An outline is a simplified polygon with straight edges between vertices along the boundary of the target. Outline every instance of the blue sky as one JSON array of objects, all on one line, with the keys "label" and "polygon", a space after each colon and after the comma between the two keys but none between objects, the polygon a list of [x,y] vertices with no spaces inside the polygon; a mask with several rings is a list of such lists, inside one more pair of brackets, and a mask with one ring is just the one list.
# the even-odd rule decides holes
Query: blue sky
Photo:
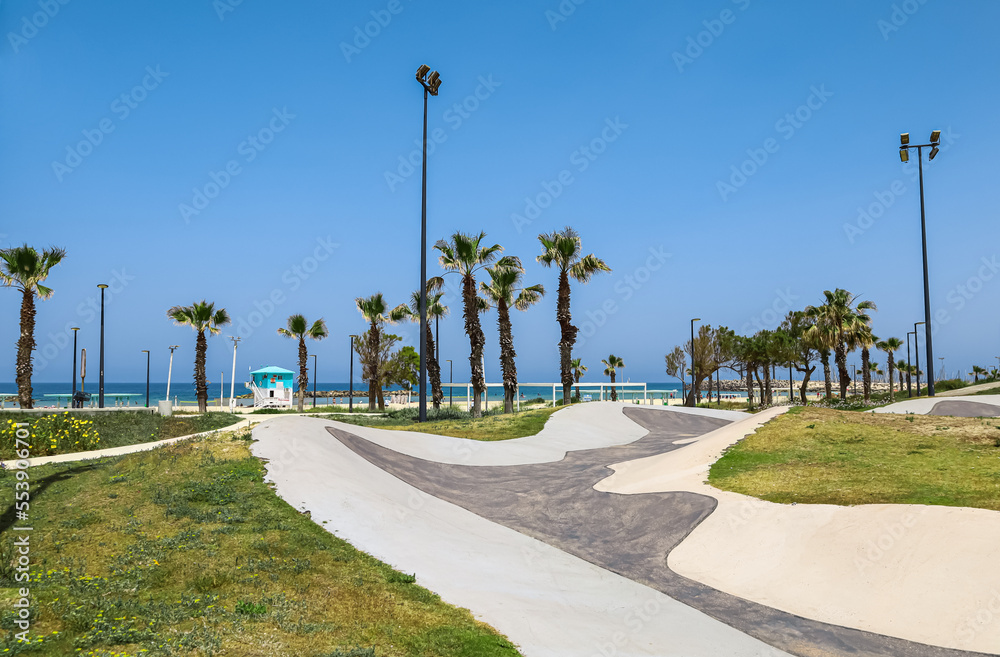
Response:
[{"label": "blue sky", "polygon": [[[934,128],[943,130],[946,148],[925,170],[932,309],[941,316],[933,338],[949,372],[992,363],[1000,353],[998,232],[992,197],[996,166],[993,145],[1000,52],[993,33],[1000,7],[987,0],[811,3],[718,0],[713,3],[527,1],[474,3],[385,0],[346,3],[179,0],[169,3],[1,0],[0,19],[0,244],[62,245],[69,255],[48,280],[56,295],[38,305],[36,381],[68,381],[71,363],[65,327],[80,325],[80,345],[97,357],[96,284],[108,282],[106,375],[110,382],[142,379],[145,349],[153,350],[153,380],[165,380],[169,344],[180,344],[178,372],[188,372],[195,334],[166,320],[166,308],[206,298],[229,310],[236,323],[222,335],[243,334],[238,369],[268,364],[295,366],[296,346],[275,333],[290,313],[325,318],[333,337],[317,345],[321,381],[347,380],[348,335],[366,328],[352,300],[381,290],[394,305],[418,287],[420,183],[418,160],[422,95],[412,73],[424,62],[442,73],[441,96],[431,99],[429,126],[438,139],[429,158],[429,238],[480,230],[527,263],[526,282],[545,284],[551,293],[536,307],[513,318],[522,381],[558,380],[555,273],[536,264],[537,234],[570,225],[615,270],[573,290],[573,311],[582,339],[576,351],[599,379],[600,360],[612,352],[626,360],[625,379],[663,381],[663,354],[687,337],[691,316],[743,332],[775,327],[786,310],[819,302],[823,290],[841,286],[876,302],[875,334],[902,337],[923,317],[918,195],[914,167],[901,166],[896,151],[900,131],[922,143]],[[0,380],[13,381],[19,298],[13,290],[0,290]],[[456,382],[468,377],[468,348],[457,298],[452,297],[452,316],[441,325],[442,357],[454,359]],[[229,371],[231,344],[223,336],[210,341],[208,371]],[[488,378],[499,381],[495,313],[486,315]],[[396,330],[413,341],[413,325]]]}]

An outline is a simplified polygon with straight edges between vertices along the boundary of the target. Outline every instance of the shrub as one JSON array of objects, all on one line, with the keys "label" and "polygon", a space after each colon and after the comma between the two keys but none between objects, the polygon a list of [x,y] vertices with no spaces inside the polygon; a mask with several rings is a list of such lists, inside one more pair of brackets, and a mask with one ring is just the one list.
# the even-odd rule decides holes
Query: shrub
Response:
[{"label": "shrub", "polygon": [[943,392],[967,387],[969,384],[959,379],[945,379],[947,380],[935,381],[935,392]]},{"label": "shrub", "polygon": [[[65,413],[45,415],[31,421],[28,428],[30,432],[29,445],[31,457],[92,450],[100,447],[100,437],[92,420],[78,418]],[[0,455],[9,458],[15,456],[17,423],[9,419],[0,429]]]}]

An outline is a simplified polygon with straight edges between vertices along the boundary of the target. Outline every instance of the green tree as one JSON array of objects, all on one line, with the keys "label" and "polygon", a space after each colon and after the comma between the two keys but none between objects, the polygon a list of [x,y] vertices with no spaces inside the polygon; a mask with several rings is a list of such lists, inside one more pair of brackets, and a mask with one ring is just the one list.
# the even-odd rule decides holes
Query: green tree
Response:
[{"label": "green tree", "polygon": [[486,271],[490,278],[490,282],[482,282],[479,286],[488,305],[497,307],[500,348],[500,359],[503,376],[504,394],[504,413],[512,413],[517,392],[517,375],[510,312],[511,308],[524,312],[544,296],[545,292],[543,285],[524,286],[522,281],[524,270],[520,259],[512,256],[505,256],[493,267],[487,267]]},{"label": "green tree", "polygon": [[823,337],[833,342],[833,349],[838,370],[841,399],[846,399],[850,382],[846,361],[849,341],[853,339],[852,335],[863,322],[864,311],[876,309],[874,303],[867,301],[858,301],[857,296],[845,290],[838,288],[833,291],[824,291],[825,301],[821,306],[807,308],[807,312],[811,313],[817,324],[823,326],[826,330],[822,332]]},{"label": "green tree", "polygon": [[803,405],[807,404],[807,388],[816,366],[810,364],[820,356],[812,329],[814,322],[805,311],[793,311],[788,313],[781,327],[792,339],[793,351],[792,363],[795,370],[803,374],[803,379],[800,389],[800,398]]},{"label": "green tree", "polygon": [[207,406],[208,394],[205,368],[206,364],[207,345],[206,330],[211,335],[216,335],[220,333],[221,327],[230,324],[230,318],[226,310],[221,308],[216,310],[214,304],[204,301],[194,303],[190,306],[174,306],[167,311],[167,316],[180,326],[189,325],[197,334],[196,340],[194,380],[199,409],[202,413],[207,412]]},{"label": "green tree", "polygon": [[611,354],[607,359],[603,359],[602,362],[605,366],[604,374],[610,377],[610,381],[612,385],[611,392],[611,401],[613,402],[617,401],[617,394],[615,385],[617,370],[625,368],[625,364],[621,358]]},{"label": "green tree", "polygon": [[49,299],[55,291],[41,284],[48,277],[53,267],[60,263],[67,253],[62,248],[49,248],[40,253],[35,248],[25,245],[0,250],[0,284],[20,290],[22,294],[20,313],[20,332],[17,344],[16,367],[15,377],[18,388],[18,401],[21,409],[33,409],[33,393],[31,381],[33,370],[32,353],[36,345],[34,337],[36,312],[35,307],[35,297],[44,300]]},{"label": "green tree", "polygon": [[362,361],[363,377],[369,384],[369,411],[375,411],[376,401],[380,409],[384,409],[384,400],[382,391],[380,371],[384,364],[381,356],[383,352],[382,329],[386,323],[395,323],[405,318],[408,313],[406,307],[401,305],[389,310],[382,293],[379,292],[368,297],[360,297],[355,300],[357,308],[365,320],[369,322],[369,329],[365,333],[369,342],[365,350],[369,357],[368,361]]},{"label": "green tree", "polygon": [[486,385],[482,362],[485,338],[478,315],[486,308],[485,303],[477,294],[476,272],[493,263],[504,250],[500,245],[482,246],[487,233],[481,232],[477,235],[454,232],[449,241],[439,240],[433,247],[440,252],[439,263],[448,272],[457,272],[462,278],[463,314],[465,329],[470,341],[470,357],[471,381],[473,389],[473,417],[480,417],[482,396],[486,389]]},{"label": "green tree", "polygon": [[[433,408],[439,409],[443,399],[443,392],[441,382],[441,369],[437,354],[433,332],[431,326],[434,319],[444,318],[449,312],[448,307],[441,302],[445,294],[440,291],[443,287],[443,277],[434,277],[427,280],[426,303],[427,320],[425,335],[426,364],[427,374],[431,384]],[[407,309],[409,318],[415,323],[420,324],[420,294],[419,290],[412,293],[410,303]],[[418,372],[419,370],[419,354],[418,356]]]},{"label": "green tree", "polygon": [[298,384],[299,390],[298,411],[302,412],[304,408],[304,400],[309,383],[308,370],[308,352],[305,341],[306,337],[317,341],[326,338],[329,334],[323,318],[319,319],[310,326],[304,316],[300,314],[292,314],[287,320],[287,328],[278,328],[277,332],[284,337],[298,339],[298,349],[299,371]]},{"label": "green tree", "polygon": [[413,346],[404,346],[389,357],[386,369],[386,377],[384,383],[388,385],[398,385],[409,392],[419,382],[419,366],[420,358],[419,353]]},{"label": "green tree", "polygon": [[[577,358],[572,360],[571,365],[575,383],[578,384],[588,369],[582,362],[583,359]],[[576,396],[577,400],[581,400],[579,387],[577,385],[576,390]]]},{"label": "green tree", "polygon": [[585,284],[596,274],[603,271],[610,272],[611,268],[594,254],[582,255],[582,242],[578,234],[569,226],[560,231],[540,234],[538,239],[542,247],[542,254],[536,257],[537,261],[547,267],[553,267],[559,270],[558,294],[556,319],[560,326],[561,336],[559,344],[561,380],[564,400],[570,400],[573,385],[572,360],[572,350],[578,330],[572,323],[570,278]]},{"label": "green tree", "polygon": [[895,365],[894,358],[894,352],[903,347],[904,342],[898,338],[892,337],[885,340],[878,341],[876,344],[877,349],[884,351],[887,355],[887,365],[890,390],[889,388],[890,399],[894,399],[894,391],[893,382]]},{"label": "green tree", "polygon": [[[353,340],[355,350],[362,366],[362,379],[369,383],[369,408],[374,411],[376,402],[379,410],[385,410],[385,401],[382,392],[392,379],[403,376],[394,370],[401,364],[394,361],[395,355],[394,347],[401,340],[400,336],[388,333],[383,330],[378,330],[378,343],[372,339],[372,330],[368,329],[364,333]],[[417,363],[419,367],[419,354]]]}]

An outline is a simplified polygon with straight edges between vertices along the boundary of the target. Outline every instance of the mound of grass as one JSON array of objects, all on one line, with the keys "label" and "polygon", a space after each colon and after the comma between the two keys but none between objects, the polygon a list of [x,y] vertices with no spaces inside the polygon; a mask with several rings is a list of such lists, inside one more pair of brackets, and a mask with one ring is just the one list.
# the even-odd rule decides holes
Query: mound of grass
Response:
[{"label": "mound of grass", "polygon": [[[208,413],[200,415],[179,415],[164,417],[157,414],[128,412],[101,413],[69,415],[89,422],[100,438],[98,448],[103,449],[149,442],[223,428],[233,425],[242,419],[239,415],[227,413]],[[13,413],[0,413],[0,424],[10,420],[17,422],[27,422],[34,426],[41,416],[30,417]],[[0,459],[16,458],[14,441],[0,443]],[[38,434],[36,438],[41,446],[48,442],[48,437]],[[53,453],[69,453],[80,450],[59,450]],[[40,450],[31,452],[35,457],[44,453]]]},{"label": "mound of grass", "polygon": [[806,503],[848,505],[894,503],[964,506],[1000,510],[1000,423],[997,419],[857,413],[810,407],[794,407],[729,449],[711,468],[708,482],[716,487],[780,503]]},{"label": "mound of grass", "polygon": [[[143,453],[73,465],[52,465],[31,469],[31,608],[30,654],[44,657],[72,655],[228,655],[239,657],[278,655],[478,656],[509,657],[518,654],[509,641],[462,610],[446,604],[433,593],[415,584],[413,575],[400,573],[327,532],[279,498],[263,481],[264,470],[243,441],[226,432]],[[0,655],[27,651],[14,638],[15,586],[11,549],[14,539],[7,521],[0,542]],[[0,505],[13,504],[14,475],[0,471]]]},{"label": "mound of grass", "polygon": [[467,412],[454,408],[443,407],[438,410],[428,409],[428,421],[422,424],[417,421],[418,409],[404,409],[390,412],[383,416],[335,416],[326,418],[347,423],[396,430],[404,430],[483,441],[498,441],[535,435],[541,430],[548,419],[558,408],[535,409],[512,414],[502,414],[500,409],[492,410],[480,418],[474,418]]}]

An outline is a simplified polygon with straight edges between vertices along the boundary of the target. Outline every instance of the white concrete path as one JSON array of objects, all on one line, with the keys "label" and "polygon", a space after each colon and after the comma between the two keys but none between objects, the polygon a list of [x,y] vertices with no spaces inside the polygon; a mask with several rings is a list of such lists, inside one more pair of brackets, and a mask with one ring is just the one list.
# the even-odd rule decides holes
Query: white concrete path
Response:
[{"label": "white concrete path", "polygon": [[677,573],[729,593],[804,617],[928,644],[992,654],[1000,651],[1000,513],[981,509],[908,505],[868,505],[855,507],[775,504],[713,488],[705,482],[709,468],[726,448],[786,409],[774,408],[705,435],[694,443],[664,454],[613,465],[614,474],[596,485],[597,490],[627,494],[685,491],[711,496],[720,502],[716,510],[670,553],[667,564]]},{"label": "white concrete path", "polygon": [[[416,489],[376,467],[344,446],[324,429],[333,422],[318,419],[280,417],[255,427],[253,453],[268,459],[268,480],[274,482],[279,495],[345,540],[401,570],[417,574],[417,583],[439,593],[445,601],[467,608],[515,642],[526,657],[640,657],[775,657],[787,655],[652,589],[612,573]],[[619,419],[622,405],[592,403],[565,409],[554,416],[559,432],[547,428],[550,440],[560,440],[563,446],[551,451],[527,439],[500,443],[488,450],[490,460],[474,452],[468,461],[483,464],[488,460],[523,462],[531,456],[550,461],[561,451],[637,440],[635,424],[626,436],[601,436],[592,424],[619,429],[627,428]],[[449,440],[411,432],[383,439],[401,446],[405,440],[411,451],[440,454],[453,463],[457,457]],[[359,426],[338,425],[360,435]],[[502,444],[510,445],[512,456],[503,455]],[[577,434],[585,436],[578,445],[570,438]],[[434,447],[415,447],[426,442]]]}]

